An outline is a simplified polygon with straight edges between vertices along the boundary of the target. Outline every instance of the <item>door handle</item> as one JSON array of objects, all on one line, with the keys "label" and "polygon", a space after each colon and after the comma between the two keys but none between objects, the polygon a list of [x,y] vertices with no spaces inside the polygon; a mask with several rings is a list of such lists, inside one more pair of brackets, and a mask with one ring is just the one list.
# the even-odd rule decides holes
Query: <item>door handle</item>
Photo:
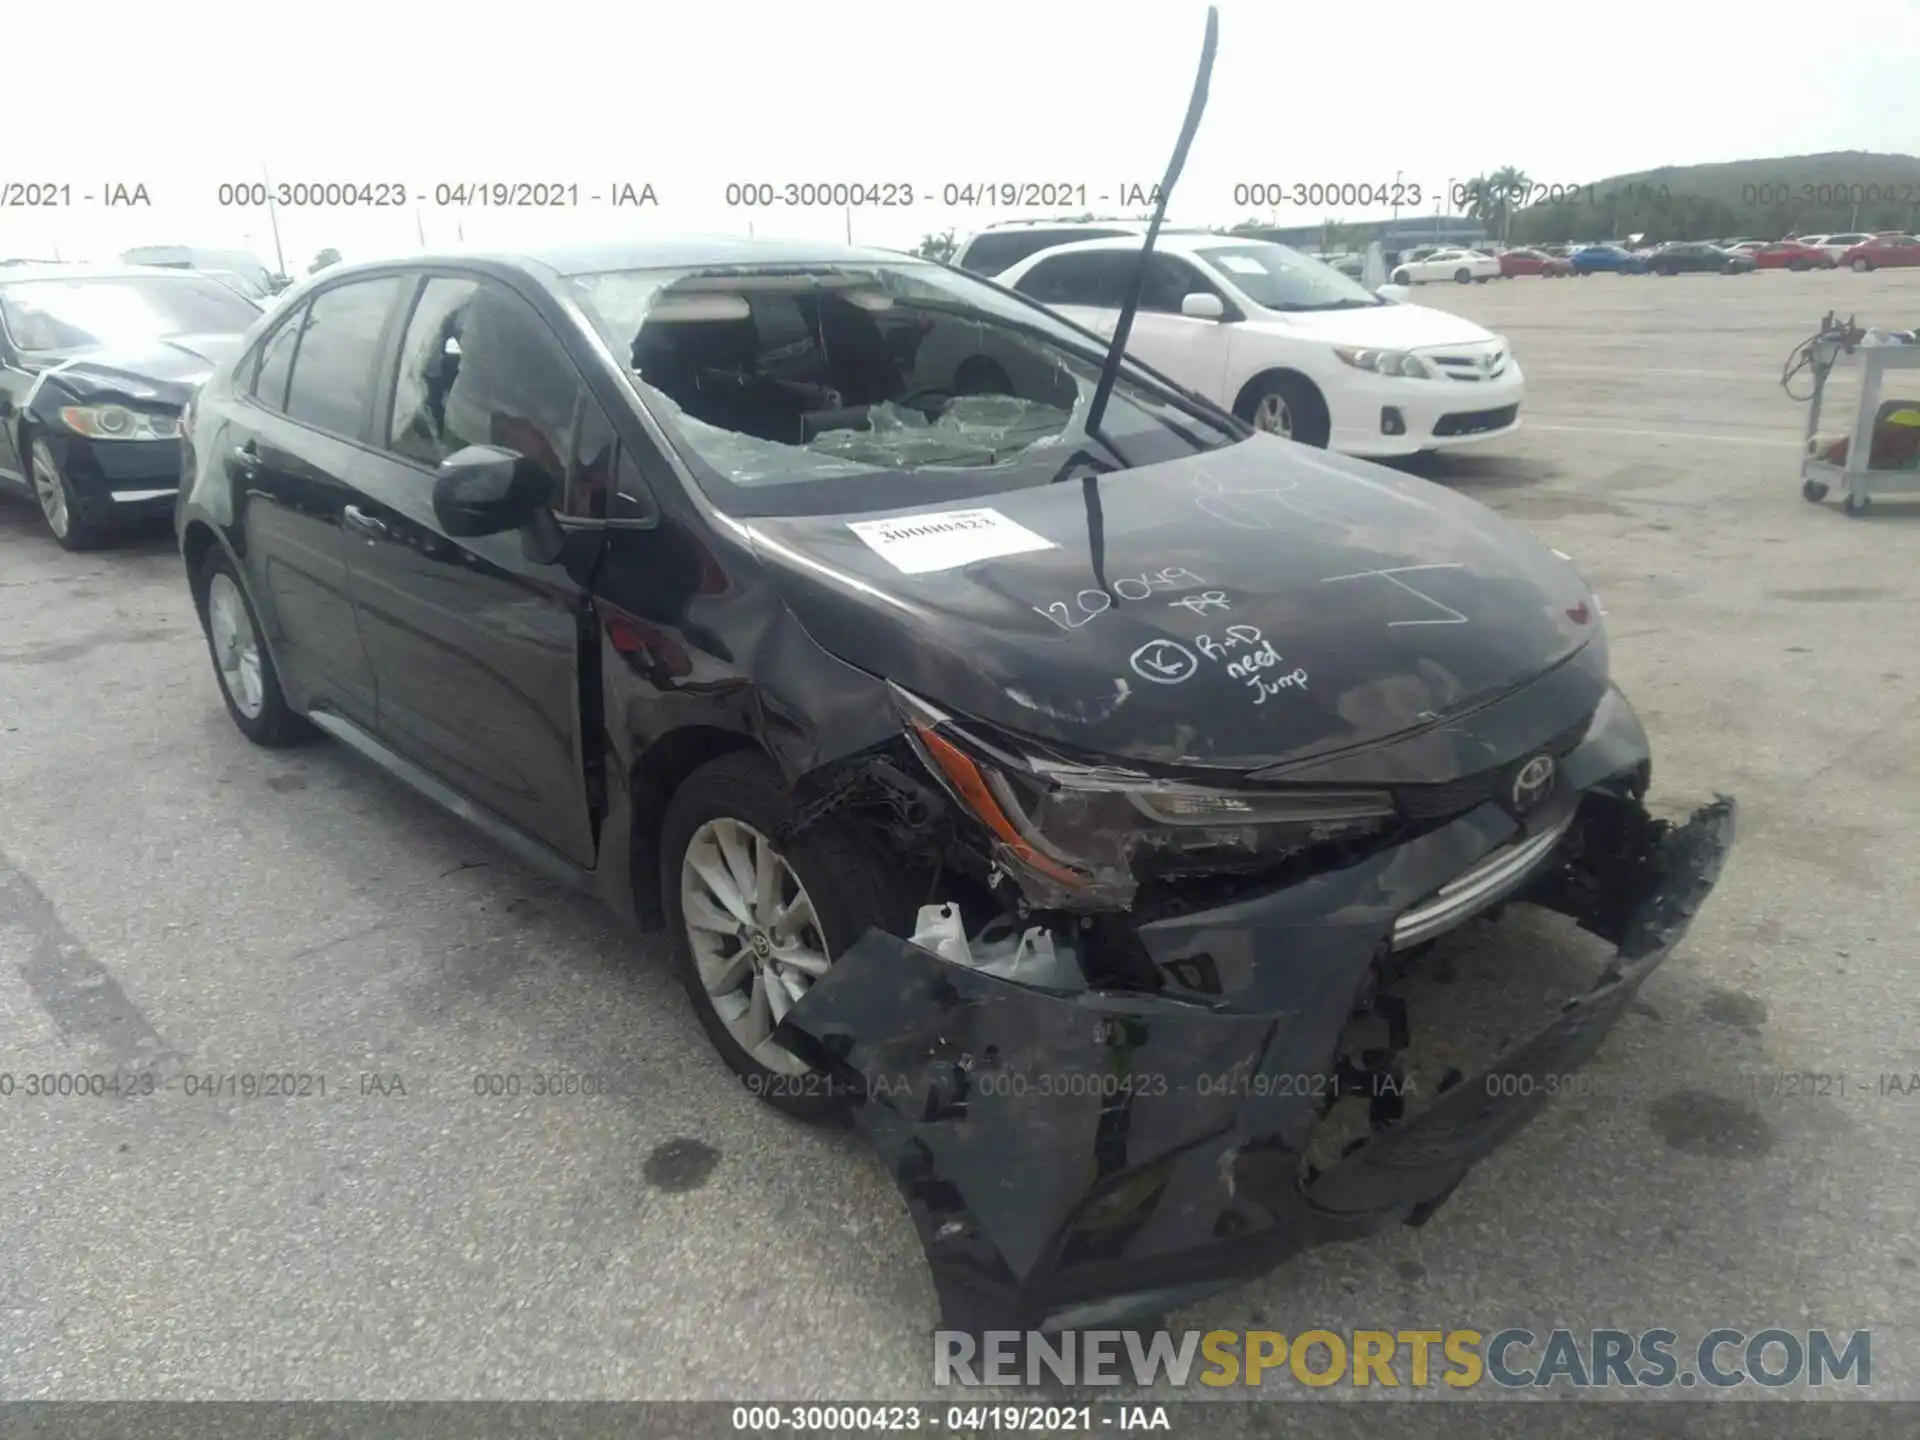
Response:
[{"label": "door handle", "polygon": [[348,504],[343,507],[342,518],[346,526],[366,536],[369,544],[390,537],[391,532],[385,522],[354,505]]},{"label": "door handle", "polygon": [[258,474],[262,467],[261,457],[250,440],[246,445],[234,448],[230,454],[230,461],[234,469],[244,477],[250,478]]}]

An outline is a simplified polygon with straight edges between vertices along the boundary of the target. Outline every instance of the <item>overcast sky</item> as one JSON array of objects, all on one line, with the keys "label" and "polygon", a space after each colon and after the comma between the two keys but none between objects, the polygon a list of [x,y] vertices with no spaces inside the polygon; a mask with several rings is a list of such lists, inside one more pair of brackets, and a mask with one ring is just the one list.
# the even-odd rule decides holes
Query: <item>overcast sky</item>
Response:
[{"label": "overcast sky", "polygon": [[[300,272],[323,245],[357,258],[429,244],[523,244],[674,230],[842,237],[849,221],[843,209],[729,209],[728,182],[882,182],[926,196],[911,209],[853,211],[855,242],[906,246],[931,229],[968,229],[1015,212],[943,206],[943,185],[1009,181],[1086,185],[1090,209],[1119,208],[1120,187],[1157,180],[1177,132],[1201,47],[1205,6],[1184,0],[984,0],[935,6],[844,0],[622,4],[573,0],[299,5],[180,0],[158,7],[95,0],[81,11],[18,0],[4,19],[8,119],[0,180],[68,182],[69,210],[0,210],[0,254],[100,258],[142,242],[245,247],[276,261],[266,210],[219,206],[221,182],[389,182],[425,201],[386,211],[281,209],[278,224],[287,267]],[[1611,0],[1598,10],[1560,0],[1225,1],[1210,104],[1172,212],[1189,223],[1245,219],[1233,187],[1263,181],[1422,185],[1427,211],[1450,181],[1511,163],[1539,182],[1574,183],[1661,165],[1846,149],[1920,152],[1920,2],[1857,0],[1827,13],[1716,0]],[[435,206],[436,185],[491,180],[577,183],[580,207],[513,211]],[[81,199],[113,182],[146,185],[151,208],[112,209]],[[617,209],[588,200],[620,183],[653,185],[658,208]],[[1327,208],[1281,208],[1279,224],[1314,224]]]}]

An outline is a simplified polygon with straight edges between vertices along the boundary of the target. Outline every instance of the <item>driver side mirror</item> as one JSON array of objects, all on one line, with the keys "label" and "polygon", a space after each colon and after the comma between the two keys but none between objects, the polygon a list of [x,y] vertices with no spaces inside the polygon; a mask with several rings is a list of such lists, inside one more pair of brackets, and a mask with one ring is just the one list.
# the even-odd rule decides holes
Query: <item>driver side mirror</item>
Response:
[{"label": "driver side mirror", "polygon": [[1409,287],[1396,284],[1384,284],[1376,288],[1375,293],[1381,300],[1391,303],[1407,303],[1411,293]]},{"label": "driver side mirror", "polygon": [[493,446],[468,446],[448,457],[440,464],[432,493],[435,518],[450,537],[481,537],[529,527],[549,512],[558,495],[558,485],[552,476],[517,452]]},{"label": "driver side mirror", "polygon": [[1191,318],[1221,320],[1225,314],[1225,308],[1219,296],[1205,292],[1192,292],[1184,296],[1181,305],[1181,315]]}]

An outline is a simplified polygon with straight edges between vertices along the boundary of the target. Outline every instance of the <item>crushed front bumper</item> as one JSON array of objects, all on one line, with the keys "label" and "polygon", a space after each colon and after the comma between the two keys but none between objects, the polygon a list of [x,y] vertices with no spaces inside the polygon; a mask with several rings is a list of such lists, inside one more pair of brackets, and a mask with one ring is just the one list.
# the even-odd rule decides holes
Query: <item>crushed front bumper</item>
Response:
[{"label": "crushed front bumper", "polygon": [[1734,835],[1735,802],[1719,799],[1679,826],[1653,819],[1630,793],[1598,786],[1584,791],[1556,849],[1511,898],[1563,912],[1616,948],[1598,984],[1481,1071],[1384,1124],[1322,1171],[1302,1163],[1326,1096],[1296,1077],[1333,1072],[1346,1023],[1392,944],[1393,919],[1421,894],[1395,878],[1431,869],[1474,816],[1411,842],[1376,866],[1345,872],[1345,888],[1302,901],[1304,886],[1139,928],[1144,946],[1163,967],[1200,956],[1249,983],[1214,994],[1043,991],[997,978],[872,930],[795,1005],[779,1038],[844,1082],[857,1099],[854,1119],[882,1156],[913,1213],[948,1329],[1061,1330],[1142,1320],[1248,1279],[1306,1248],[1429,1216],[1472,1167],[1544,1107],[1553,1077],[1584,1063],[1681,936],[1716,882]]}]

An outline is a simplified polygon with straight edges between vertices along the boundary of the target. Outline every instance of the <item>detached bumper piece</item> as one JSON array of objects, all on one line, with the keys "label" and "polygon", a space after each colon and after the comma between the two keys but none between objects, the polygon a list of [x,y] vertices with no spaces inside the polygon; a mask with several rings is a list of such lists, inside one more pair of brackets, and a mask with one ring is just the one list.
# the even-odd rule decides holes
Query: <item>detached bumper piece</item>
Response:
[{"label": "detached bumper piece", "polygon": [[[1306,1145],[1328,1098],[1294,1074],[1311,1054],[1333,1084],[1342,1022],[1321,1002],[1259,1015],[1148,993],[1042,990],[1004,980],[871,930],[795,1005],[778,1037],[856,1095],[855,1120],[887,1164],[913,1215],[937,1289],[944,1328],[1065,1330],[1142,1321],[1244,1281],[1309,1247],[1428,1217],[1478,1160],[1504,1142],[1546,1104],[1548,1086],[1500,1080],[1563,1073],[1586,1060],[1687,927],[1714,885],[1733,840],[1736,805],[1723,798],[1678,827],[1652,818],[1635,799],[1589,790],[1555,854],[1540,861],[1514,898],[1561,911],[1617,948],[1598,984],[1525,1041],[1415,1110],[1377,1106],[1372,1132],[1324,1171],[1304,1164]],[[1356,938],[1353,1001],[1394,943],[1392,913],[1373,936]],[[1246,915],[1236,906],[1216,913],[1224,930]]]}]

